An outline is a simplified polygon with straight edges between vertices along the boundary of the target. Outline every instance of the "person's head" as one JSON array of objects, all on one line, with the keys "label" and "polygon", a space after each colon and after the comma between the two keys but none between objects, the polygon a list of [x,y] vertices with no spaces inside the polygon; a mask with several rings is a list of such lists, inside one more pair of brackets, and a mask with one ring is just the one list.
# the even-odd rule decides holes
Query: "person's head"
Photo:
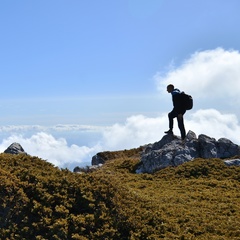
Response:
[{"label": "person's head", "polygon": [[170,93],[174,90],[174,85],[170,84],[167,86],[167,90],[169,94]]}]

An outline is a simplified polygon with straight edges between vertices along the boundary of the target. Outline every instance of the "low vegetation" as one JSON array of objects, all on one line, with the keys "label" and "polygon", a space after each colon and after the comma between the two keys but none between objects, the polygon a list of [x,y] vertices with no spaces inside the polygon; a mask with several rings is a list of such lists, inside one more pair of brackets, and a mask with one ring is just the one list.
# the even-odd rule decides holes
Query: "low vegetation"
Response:
[{"label": "low vegetation", "polygon": [[57,239],[61,240],[68,239],[113,239],[125,240],[130,239],[134,240],[161,239],[195,239],[210,240],[240,239],[240,167],[228,167],[219,159],[198,159],[174,168],[167,168],[152,174],[136,174],[135,170],[139,162],[139,154],[136,150],[106,153],[107,162],[100,168],[92,172],[79,174],[73,173],[66,169],[58,169],[51,164],[36,157],[21,155],[0,154],[0,239],[27,239]]}]

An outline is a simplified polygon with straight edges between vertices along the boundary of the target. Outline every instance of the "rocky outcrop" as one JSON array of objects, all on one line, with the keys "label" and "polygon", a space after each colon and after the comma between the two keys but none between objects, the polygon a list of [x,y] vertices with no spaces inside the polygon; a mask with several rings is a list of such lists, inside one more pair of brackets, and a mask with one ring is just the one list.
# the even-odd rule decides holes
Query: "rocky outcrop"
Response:
[{"label": "rocky outcrop", "polygon": [[[163,168],[170,166],[177,166],[185,162],[193,160],[195,158],[220,158],[224,159],[229,158],[240,155],[240,147],[229,140],[225,138],[221,138],[217,141],[216,139],[209,137],[203,134],[199,135],[197,139],[195,132],[189,131],[184,141],[183,141],[178,137],[174,135],[165,135],[160,141],[153,144],[149,144],[145,149],[142,154],[141,158],[141,162],[137,170],[137,173],[152,173]],[[235,161],[231,160],[226,160],[225,163],[227,165],[238,165],[240,161],[236,158]]]},{"label": "rocky outcrop", "polygon": [[4,153],[17,154],[23,154],[28,155],[24,150],[20,144],[15,142],[16,143],[12,143],[4,152]]},{"label": "rocky outcrop", "polygon": [[98,153],[92,157],[92,164],[93,166],[101,164],[104,164],[106,160],[101,156],[101,153]]},{"label": "rocky outcrop", "polygon": [[99,165],[95,165],[83,167],[78,167],[78,166],[74,168],[73,172],[76,173],[81,173],[79,174],[92,172],[96,170],[102,166],[102,164],[97,164]]},{"label": "rocky outcrop", "polygon": [[230,160],[226,160],[224,161],[225,165],[230,166],[240,166],[240,159],[232,159]]}]

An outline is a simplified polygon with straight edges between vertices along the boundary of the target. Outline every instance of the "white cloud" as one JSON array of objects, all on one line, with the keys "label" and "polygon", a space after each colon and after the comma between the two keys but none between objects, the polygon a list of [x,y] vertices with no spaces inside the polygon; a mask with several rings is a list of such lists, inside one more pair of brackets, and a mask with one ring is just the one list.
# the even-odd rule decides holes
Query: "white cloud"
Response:
[{"label": "white cloud", "polygon": [[67,131],[98,131],[104,127],[88,125],[70,124],[59,124],[57,125],[50,126],[32,125],[12,125],[0,126],[0,132],[13,132],[40,131],[45,131],[50,132],[54,131],[58,132]]},{"label": "white cloud", "polygon": [[74,167],[79,165],[86,164],[90,165],[92,156],[103,149],[97,144],[92,147],[82,146],[78,146],[74,144],[69,146],[64,138],[59,138],[57,139],[51,135],[43,132],[40,132],[35,134],[30,137],[25,137],[21,135],[14,134],[3,140],[0,146],[0,151],[3,152],[9,146],[14,142],[21,144],[21,145],[27,153],[33,156],[37,156],[52,163],[53,164],[62,168],[68,167],[70,169],[74,168]]},{"label": "white cloud", "polygon": [[223,109],[223,105],[227,107],[232,104],[239,104],[240,102],[239,94],[240,90],[240,55],[239,51],[233,50],[225,50],[221,48],[216,48],[218,49],[197,52],[190,56],[190,58],[184,61],[182,65],[164,74],[159,72],[155,76],[158,88],[162,92],[166,93],[166,86],[170,83],[174,84],[178,88],[193,95],[195,100],[202,102],[206,108],[208,103],[210,107],[218,108],[220,104]]},{"label": "white cloud", "polygon": [[[71,138],[71,136],[67,136],[67,130],[62,133],[63,137],[57,138],[50,134],[45,132],[37,132],[26,138],[24,130],[22,135],[18,133],[13,134],[3,139],[0,145],[0,151],[3,152],[11,143],[16,142],[20,143],[26,152],[33,156],[37,156],[52,163],[62,168],[68,167],[71,171],[76,166],[90,165],[91,163],[92,156],[101,151],[107,151],[129,149],[141,146],[149,143],[153,143],[160,140],[164,135],[164,131],[168,129],[168,122],[167,113],[164,113],[160,116],[155,118],[151,118],[141,115],[132,116],[126,119],[125,124],[115,124],[106,128],[98,128],[99,133],[97,143],[89,147],[88,138],[85,139],[85,143],[81,145],[73,144],[69,145],[66,138]],[[224,137],[230,139],[236,144],[240,144],[240,127],[236,115],[232,114],[224,114],[214,109],[206,109],[194,112],[188,111],[185,116],[185,123],[186,131],[192,130],[197,136],[200,134],[204,134],[217,139]],[[179,136],[180,135],[176,120],[174,121],[174,133]],[[71,135],[73,131],[71,129],[69,135]]]},{"label": "white cloud", "polygon": [[[150,143],[158,141],[163,137],[164,131],[168,129],[168,124],[167,113],[166,113],[157,118],[150,118],[140,115],[131,117],[126,120],[125,124],[116,124],[104,131],[103,133],[104,139],[103,137],[104,148],[108,148],[110,150],[116,150],[125,149],[136,147]],[[240,144],[240,127],[236,115],[232,114],[223,114],[218,111],[214,109],[208,109],[204,110],[199,110],[195,112],[187,112],[185,116],[185,127],[187,132],[190,130],[196,133],[197,137],[200,134],[204,134],[217,139],[222,138],[227,138],[231,140],[236,144]],[[180,135],[176,119],[174,121],[174,134]]]},{"label": "white cloud", "polygon": [[204,134],[217,139],[222,138],[227,138],[237,144],[240,144],[240,138],[239,140],[240,132],[240,126],[236,115],[232,114],[223,114],[218,111],[214,109],[206,109],[204,110],[199,110],[191,114],[190,115],[185,122],[186,127],[191,130],[195,132],[197,135],[202,134]]},{"label": "white cloud", "polygon": [[126,121],[125,124],[115,124],[107,129],[103,131],[103,140],[104,148],[108,148],[112,150],[116,150],[134,148],[153,142],[158,141],[162,137],[164,129],[167,130],[168,124],[166,115],[155,118],[149,118],[142,115],[130,116]]}]

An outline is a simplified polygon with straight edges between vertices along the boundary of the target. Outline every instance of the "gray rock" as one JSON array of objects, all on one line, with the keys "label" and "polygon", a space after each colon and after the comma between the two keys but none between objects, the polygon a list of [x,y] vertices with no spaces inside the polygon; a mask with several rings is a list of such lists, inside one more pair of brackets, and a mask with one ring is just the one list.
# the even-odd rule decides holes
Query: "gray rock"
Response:
[{"label": "gray rock", "polygon": [[[177,166],[184,163],[192,160],[196,158],[221,158],[225,159],[240,155],[240,146],[233,143],[229,140],[224,138],[220,138],[217,142],[214,138],[201,134],[197,139],[195,132],[189,131],[184,141],[183,141],[178,137],[174,135],[165,135],[160,141],[153,144],[149,145],[142,154],[141,158],[141,162],[136,172],[139,173],[152,173],[160,169],[170,166]],[[233,163],[238,165],[238,160]],[[230,163],[225,161],[225,164],[230,164]]]},{"label": "gray rock", "polygon": [[28,155],[24,150],[20,144],[15,142],[16,143],[12,143],[4,152],[4,153],[15,154],[23,154]]},{"label": "gray rock", "polygon": [[230,160],[226,160],[224,161],[225,165],[230,166],[240,166],[240,159],[232,159]]},{"label": "gray rock", "polygon": [[202,134],[198,136],[199,148],[199,153],[200,157],[205,158],[216,158],[217,156],[217,150],[216,141],[215,139]]},{"label": "gray rock", "polygon": [[104,164],[105,163],[105,159],[103,159],[100,155],[100,153],[98,153],[92,157],[92,161],[91,164],[95,166],[95,165]]},{"label": "gray rock", "polygon": [[217,143],[218,155],[219,158],[229,158],[233,156],[235,156],[239,154],[239,146],[236,144],[235,144],[229,140],[225,138],[220,138]]},{"label": "gray rock", "polygon": [[80,168],[82,167],[75,167],[73,171],[75,173],[87,173],[92,172],[100,168],[103,164],[97,164],[99,165],[88,166]]}]

